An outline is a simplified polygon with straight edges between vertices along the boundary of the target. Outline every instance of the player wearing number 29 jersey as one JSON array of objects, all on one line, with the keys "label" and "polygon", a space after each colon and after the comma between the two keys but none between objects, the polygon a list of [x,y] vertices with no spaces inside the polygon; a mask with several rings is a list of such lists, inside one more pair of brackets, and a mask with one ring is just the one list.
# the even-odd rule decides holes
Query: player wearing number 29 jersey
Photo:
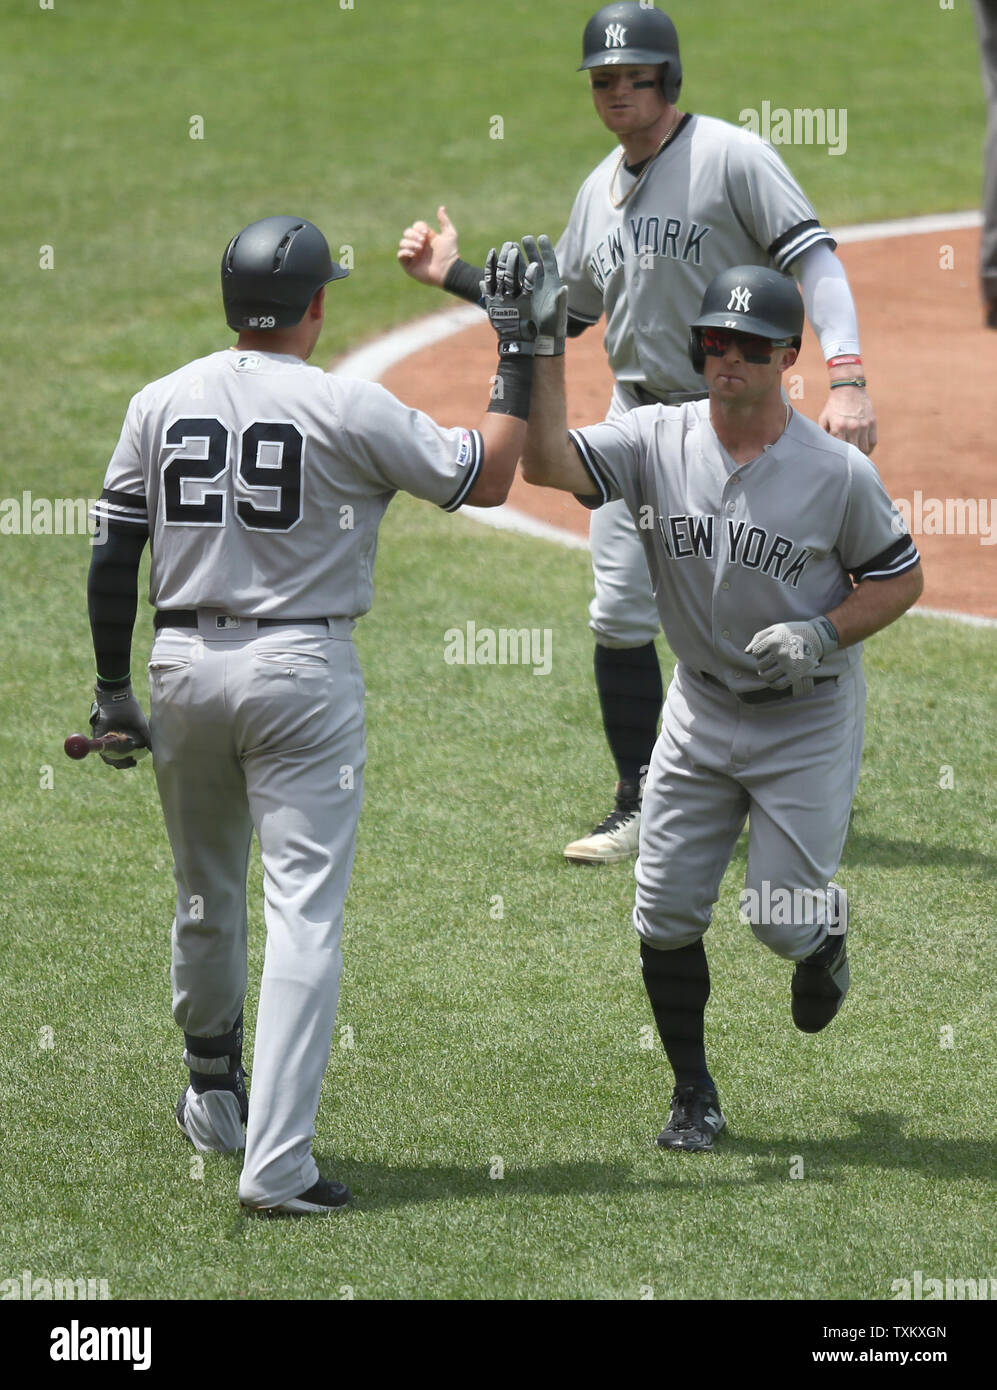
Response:
[{"label": "player wearing number 29 jersey", "polygon": [[[401,489],[453,512],[465,501],[492,507],[505,499],[526,435],[533,347],[531,292],[515,269],[486,275],[501,341],[497,390],[476,429],[443,428],[373,384],[336,378],[306,364],[323,326],[326,284],[343,276],[318,228],[300,218],[274,217],[248,226],[230,243],[222,262],[223,301],[238,344],[200,359],[147,386],[132,399],[95,510],[104,532],[93,552],[87,590],[98,675],[91,721],[95,735],[117,730],[151,752],[174,863],[176,890],[171,973],[174,1018],[183,1032],[188,1078],[175,1113],[182,1132],[201,1151],[245,1150],[238,1195],[250,1210],[327,1214],[349,1201],[346,1187],[319,1176],[311,1144],[338,1002],[344,901],[350,881],[365,764],[364,684],[352,638],[353,621],[370,608],[378,526],[393,495]],[[267,935],[249,1095],[242,1066],[243,1009],[247,988],[247,864],[255,831],[263,859]],[[156,609],[148,725],[131,688],[129,668],[140,556],[151,540],[150,601]]]},{"label": "player wearing number 29 jersey", "polygon": [[478,430],[444,429],[373,383],[334,377],[292,355],[226,349],[195,361],[144,388],[131,401],[96,510],[98,518],[148,530],[152,541],[150,600],[157,609],[217,608],[246,617],[359,617],[371,607],[377,528],[392,497],[400,489],[454,511],[474,487],[482,461],[482,440]]}]

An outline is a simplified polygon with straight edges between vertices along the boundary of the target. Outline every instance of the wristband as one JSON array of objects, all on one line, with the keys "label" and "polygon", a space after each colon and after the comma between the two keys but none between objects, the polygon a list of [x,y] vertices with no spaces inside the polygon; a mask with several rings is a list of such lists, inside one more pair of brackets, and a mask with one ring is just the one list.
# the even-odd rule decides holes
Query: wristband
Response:
[{"label": "wristband", "polygon": [[824,650],[823,655],[827,655],[837,649],[839,644],[839,635],[834,625],[828,617],[820,616],[811,620],[813,626],[818,633],[822,641]]},{"label": "wristband", "polygon": [[862,366],[862,356],[850,354],[841,354],[828,359],[826,364],[829,368],[841,365],[849,365]]},{"label": "wristband", "polygon": [[526,422],[529,416],[532,382],[532,360],[528,357],[507,357],[499,360],[488,412],[512,416]]},{"label": "wristband", "polygon": [[554,336],[538,335],[534,347],[535,356],[556,356],[563,355],[565,351],[565,336]]},{"label": "wristband", "polygon": [[834,389],[845,386],[852,386],[865,388],[867,384],[865,377],[859,378],[840,380],[830,382],[830,389]]},{"label": "wristband", "polygon": [[484,270],[476,267],[458,257],[447,273],[443,285],[444,290],[477,305],[481,300],[481,288],[480,283],[484,275]]},{"label": "wristband", "polygon": [[101,690],[112,690],[117,687],[130,683],[131,677],[130,672],[123,676],[114,678],[106,678],[97,673],[96,680],[97,687]]}]

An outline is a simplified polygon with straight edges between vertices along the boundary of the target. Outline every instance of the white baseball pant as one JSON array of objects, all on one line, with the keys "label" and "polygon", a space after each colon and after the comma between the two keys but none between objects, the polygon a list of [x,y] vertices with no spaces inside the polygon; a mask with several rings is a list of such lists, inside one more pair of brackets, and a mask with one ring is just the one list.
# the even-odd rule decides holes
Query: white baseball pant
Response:
[{"label": "white baseball pant", "polygon": [[310,1188],[320,1176],[310,1148],[323,1078],[327,1067],[340,985],[343,907],[352,869],[365,763],[364,687],[349,620],[330,620],[330,628],[291,625],[260,629],[244,618],[236,631],[212,631],[210,614],[200,614],[200,631],[165,627],[157,636],[150,658],[151,729],[156,777],[174,860],[177,891],[172,943],[173,1012],[180,1029],[202,1038],[228,1033],[242,1011],[247,981],[246,876],[252,833],[258,835],[263,859],[267,939],[255,1035],[245,1156],[239,1186],[240,1199],[263,1205],[275,1205]]},{"label": "white baseball pant", "polygon": [[835,912],[824,897],[843,850],[860,768],[864,727],[865,683],[860,664],[806,696],[748,706],[679,662],[666,697],[661,731],[653,752],[644,791],[633,919],[636,931],[654,947],[674,950],[697,941],[709,927],[721,881],[750,811],[745,909],[755,936],[779,956],[796,961],[809,955],[825,937]]}]

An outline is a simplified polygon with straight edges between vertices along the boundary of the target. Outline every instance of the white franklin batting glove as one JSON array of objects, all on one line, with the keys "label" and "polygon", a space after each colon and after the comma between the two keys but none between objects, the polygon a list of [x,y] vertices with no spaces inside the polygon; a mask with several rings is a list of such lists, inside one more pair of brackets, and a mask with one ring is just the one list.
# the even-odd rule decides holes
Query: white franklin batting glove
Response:
[{"label": "white franklin batting glove", "polygon": [[538,322],[538,335],[535,346],[535,356],[555,356],[564,354],[567,327],[568,305],[568,289],[561,280],[553,245],[548,237],[542,235],[537,239],[527,235],[523,237],[522,245],[530,264],[537,267],[537,277],[533,293],[533,300]]},{"label": "white franklin batting glove", "polygon": [[757,632],[744,650],[756,658],[758,675],[776,690],[794,686],[794,693],[807,694],[813,685],[810,681],[797,692],[796,686],[809,678],[824,658],[838,647],[838,633],[828,618],[822,616],[806,621],[796,621],[774,625]]}]

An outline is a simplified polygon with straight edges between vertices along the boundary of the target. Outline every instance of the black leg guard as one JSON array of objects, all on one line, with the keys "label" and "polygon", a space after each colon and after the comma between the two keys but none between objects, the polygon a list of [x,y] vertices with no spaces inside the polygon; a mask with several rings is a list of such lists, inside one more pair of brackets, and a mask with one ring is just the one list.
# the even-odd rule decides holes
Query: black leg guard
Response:
[{"label": "black leg guard", "polygon": [[[228,1033],[209,1038],[204,1038],[184,1033],[186,1053],[191,1087],[197,1095],[212,1090],[230,1090],[238,1096],[244,1124],[248,1116],[248,1099],[245,1083],[245,1074],[242,1065],[243,1017],[241,1013],[233,1029]],[[225,1071],[212,1072],[195,1069],[190,1063],[211,1061],[225,1059],[227,1066]]]}]

